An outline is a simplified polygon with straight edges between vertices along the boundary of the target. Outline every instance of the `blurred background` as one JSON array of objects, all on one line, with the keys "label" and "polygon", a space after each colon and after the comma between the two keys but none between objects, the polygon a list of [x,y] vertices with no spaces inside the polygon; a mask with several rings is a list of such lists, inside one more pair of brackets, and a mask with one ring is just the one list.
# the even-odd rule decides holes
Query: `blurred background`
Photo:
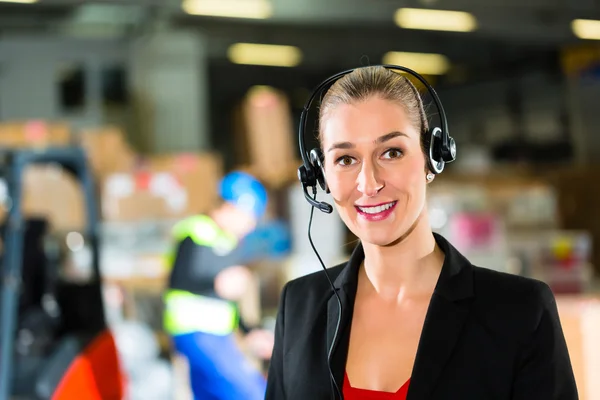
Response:
[{"label": "blurred background", "polygon": [[[261,180],[270,194],[267,211],[245,243],[253,282],[239,303],[246,322],[272,331],[281,288],[288,280],[321,269],[307,239],[309,207],[295,175],[300,162],[296,127],[305,101],[315,86],[330,75],[344,69],[382,63],[402,64],[423,74],[436,89],[448,116],[450,132],[458,144],[458,159],[430,186],[428,199],[433,229],[443,234],[476,265],[545,280],[556,293],[582,399],[600,399],[600,296],[600,189],[596,173],[600,172],[600,9],[598,0],[546,1],[384,0],[159,0],[81,1],[69,0],[0,0],[0,145],[2,156],[0,191],[2,227],[2,367],[14,366],[4,381],[24,398],[44,398],[64,375],[33,385],[41,374],[35,367],[20,367],[15,359],[44,358],[59,341],[56,330],[37,327],[43,317],[29,316],[22,294],[32,284],[46,296],[65,280],[84,288],[57,302],[64,309],[77,304],[78,310],[63,315],[100,315],[101,323],[112,329],[127,384],[127,399],[191,399],[186,363],[176,353],[163,327],[164,297],[171,267],[164,257],[173,249],[172,229],[178,221],[213,210],[220,203],[218,181],[230,171],[245,170]],[[312,237],[328,267],[347,258],[356,241],[336,216],[315,212]],[[430,97],[422,91],[432,123],[438,124]],[[36,300],[47,315],[52,308],[43,295]],[[309,141],[316,132],[314,112],[309,118]],[[269,361],[248,355],[265,372]],[[101,302],[90,294],[90,286],[101,293]],[[31,279],[41,269],[44,276]]]}]

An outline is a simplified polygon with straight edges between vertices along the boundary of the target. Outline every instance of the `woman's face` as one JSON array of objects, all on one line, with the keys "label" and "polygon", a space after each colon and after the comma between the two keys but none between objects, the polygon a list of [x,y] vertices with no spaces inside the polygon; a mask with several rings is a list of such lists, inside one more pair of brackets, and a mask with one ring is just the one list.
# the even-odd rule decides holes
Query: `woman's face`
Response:
[{"label": "woman's face", "polygon": [[410,231],[424,211],[426,199],[426,167],[425,158],[421,148],[420,133],[410,121],[403,107],[396,103],[373,96],[365,101],[337,106],[324,117],[321,134],[326,179],[339,214],[350,230],[362,241],[382,246],[393,243]]}]

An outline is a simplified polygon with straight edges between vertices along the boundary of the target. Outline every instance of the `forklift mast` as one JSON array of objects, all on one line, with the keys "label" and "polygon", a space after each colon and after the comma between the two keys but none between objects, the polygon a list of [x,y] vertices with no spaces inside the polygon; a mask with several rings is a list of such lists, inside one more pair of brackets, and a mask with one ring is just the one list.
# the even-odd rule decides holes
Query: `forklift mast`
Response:
[{"label": "forklift mast", "polygon": [[[99,263],[99,221],[94,182],[84,150],[77,147],[38,149],[0,149],[0,175],[6,180],[7,194],[7,210],[3,243],[3,264],[0,269],[0,400],[8,400],[10,396],[11,379],[14,372],[13,367],[14,347],[18,317],[19,296],[21,291],[25,221],[22,208],[24,187],[23,177],[27,167],[36,164],[57,164],[74,175],[81,183],[85,201],[86,225],[83,234],[91,250],[92,273],[91,284],[86,290],[98,291],[92,296],[101,299],[101,279]],[[94,318],[102,325],[92,328],[99,331],[105,328],[106,322],[103,307],[94,307],[91,311],[95,314]]]}]

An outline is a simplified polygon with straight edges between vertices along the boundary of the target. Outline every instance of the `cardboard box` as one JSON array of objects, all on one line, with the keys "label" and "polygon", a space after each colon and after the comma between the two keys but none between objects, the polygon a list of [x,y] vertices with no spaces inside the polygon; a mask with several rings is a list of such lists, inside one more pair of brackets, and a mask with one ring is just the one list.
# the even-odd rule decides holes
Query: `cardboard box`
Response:
[{"label": "cardboard box", "polygon": [[[85,209],[85,198],[80,182],[73,176],[60,167],[51,165],[34,165],[27,167],[23,176],[23,193],[22,206],[23,214],[27,217],[44,217],[50,222],[51,229],[57,231],[84,230],[87,220]],[[2,208],[0,214],[2,221],[6,216],[6,209]],[[1,185],[6,188],[5,184],[2,180]]]},{"label": "cardboard box", "polygon": [[242,105],[241,114],[241,121],[238,125],[238,137],[243,136],[242,142],[247,149],[248,157],[244,157],[242,163],[249,163],[252,170],[268,184],[276,187],[289,182],[290,170],[295,170],[299,167],[295,141],[295,134],[289,102],[284,94],[272,88],[264,87],[256,87],[250,90]]},{"label": "cardboard box", "polygon": [[132,172],[116,173],[110,175],[103,181],[102,196],[102,212],[105,220],[122,221],[131,221],[161,219],[176,219],[195,214],[206,212],[216,205],[218,200],[217,185],[222,173],[222,163],[220,157],[213,154],[203,154],[184,153],[180,154],[167,154],[150,157],[141,163],[138,169]]},{"label": "cardboard box", "polygon": [[160,154],[149,157],[146,164],[141,167],[154,174],[171,174],[185,188],[187,195],[187,213],[192,214],[206,212],[216,205],[219,199],[218,190],[218,184],[223,175],[223,161],[220,155],[206,152],[208,153],[188,153]]},{"label": "cardboard box", "polygon": [[82,131],[79,135],[78,142],[86,151],[91,168],[98,180],[102,180],[109,175],[116,172],[128,172],[134,169],[138,157],[127,141],[124,133],[120,128],[109,126],[95,129],[89,129]]},{"label": "cardboard box", "polygon": [[66,146],[71,145],[71,130],[68,123],[60,122],[51,122],[40,120],[33,120],[23,122],[19,121],[11,122],[7,122],[0,124],[0,146],[14,148],[33,148],[37,147]]}]

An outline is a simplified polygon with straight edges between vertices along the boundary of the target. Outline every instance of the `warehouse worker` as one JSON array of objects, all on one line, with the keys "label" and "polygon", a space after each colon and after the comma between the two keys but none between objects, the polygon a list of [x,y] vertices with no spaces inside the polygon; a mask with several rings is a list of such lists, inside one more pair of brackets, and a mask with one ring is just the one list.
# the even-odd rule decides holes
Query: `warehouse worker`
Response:
[{"label": "warehouse worker", "polygon": [[[186,358],[189,364],[191,387],[195,399],[217,400],[264,399],[266,385],[264,375],[251,364],[238,346],[236,333],[242,324],[236,303],[247,288],[251,277],[250,272],[245,266],[240,241],[256,227],[259,220],[265,213],[268,199],[266,190],[260,182],[250,175],[240,172],[232,172],[224,177],[220,184],[220,193],[223,203],[207,215],[196,215],[180,222],[173,228],[173,235],[177,245],[173,256],[169,287],[165,294],[165,330],[171,335],[176,351]],[[272,347],[272,338],[268,332],[257,330],[246,333],[247,344],[263,357],[269,358]]]}]

